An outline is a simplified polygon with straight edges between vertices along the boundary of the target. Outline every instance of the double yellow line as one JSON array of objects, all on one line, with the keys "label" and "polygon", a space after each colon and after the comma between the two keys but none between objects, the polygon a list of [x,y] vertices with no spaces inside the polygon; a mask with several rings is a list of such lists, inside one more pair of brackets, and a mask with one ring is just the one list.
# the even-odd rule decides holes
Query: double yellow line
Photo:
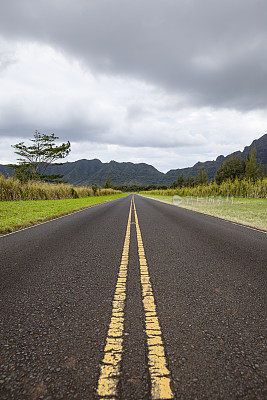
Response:
[{"label": "double yellow line", "polygon": [[170,373],[167,366],[164,347],[162,339],[162,334],[157,314],[156,307],[143,244],[134,197],[132,197],[129,213],[124,244],[118,278],[114,296],[112,314],[106,341],[106,345],[104,351],[104,356],[101,367],[100,375],[98,383],[97,393],[100,399],[105,399],[114,400],[118,398],[117,388],[120,375],[120,364],[122,359],[123,345],[124,315],[124,311],[126,295],[127,272],[130,240],[130,232],[132,213],[132,208],[134,211],[138,249],[143,308],[144,308],[148,355],[148,363],[151,385],[151,400],[172,399],[174,398],[171,388],[171,384]]}]

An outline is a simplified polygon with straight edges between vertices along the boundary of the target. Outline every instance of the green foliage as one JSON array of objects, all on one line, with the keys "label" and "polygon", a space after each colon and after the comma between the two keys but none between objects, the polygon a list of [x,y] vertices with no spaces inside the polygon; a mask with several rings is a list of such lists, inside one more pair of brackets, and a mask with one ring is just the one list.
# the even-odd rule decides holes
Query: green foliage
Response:
[{"label": "green foliage", "polygon": [[197,185],[204,184],[208,184],[209,180],[207,175],[206,170],[201,169],[199,172],[197,177],[189,176],[186,178],[185,179],[183,174],[178,176],[176,181],[169,187],[172,188],[172,189],[186,187],[193,187]]},{"label": "green foliage", "polygon": [[156,190],[144,191],[145,194],[165,195],[194,196],[204,197],[211,196],[238,197],[249,198],[267,198],[267,179],[259,179],[255,182],[251,180],[247,179],[240,180],[236,179],[232,182],[230,179],[218,185],[216,182],[211,183],[208,185],[198,185],[194,187],[185,187],[174,189],[170,188],[166,190]]},{"label": "green foliage", "polygon": [[221,166],[217,171],[215,177],[216,184],[220,184],[228,180],[233,180],[237,179],[241,180],[245,178],[254,182],[255,182],[260,178],[262,178],[264,174],[263,167],[257,164],[256,154],[256,150],[255,145],[247,155],[246,160],[241,159],[241,157],[237,155],[235,157],[232,155],[225,161],[223,162]]},{"label": "green foliage", "polygon": [[209,181],[206,170],[204,169],[200,169],[200,171],[198,173],[196,180],[196,184],[199,185],[207,185]]},{"label": "green foliage", "polygon": [[113,188],[114,186],[111,181],[109,176],[109,172],[108,171],[106,181],[103,186],[103,188],[109,189],[107,188]]},{"label": "green foliage", "polygon": [[172,188],[172,189],[186,187],[193,187],[196,185],[205,185],[209,183],[209,181],[206,170],[204,169],[200,169],[196,178],[189,176],[185,179],[183,173],[182,175],[178,175],[177,180],[169,187]]},{"label": "green foliage", "polygon": [[261,166],[257,165],[256,154],[256,150],[255,146],[254,146],[249,153],[246,159],[245,168],[245,176],[247,179],[251,179],[254,182],[261,177],[263,177],[263,169]]},{"label": "green foliage", "polygon": [[98,188],[97,184],[93,184],[95,185],[92,185],[92,189],[95,197],[97,194]]},{"label": "green foliage", "polygon": [[231,179],[229,180],[234,180],[237,178],[242,180],[245,174],[245,161],[241,159],[241,157],[237,155],[234,157],[232,154],[227,160],[223,162],[221,166],[217,171],[215,176],[215,180],[217,184],[220,184],[225,181]]},{"label": "green foliage", "polygon": [[26,182],[30,180],[40,180],[48,182],[57,182],[61,180],[63,176],[58,174],[56,175],[49,175],[45,173],[49,165],[56,165],[55,161],[66,157],[70,151],[70,142],[64,143],[60,145],[56,145],[55,140],[59,138],[52,134],[48,135],[39,133],[38,131],[35,131],[34,138],[31,139],[32,145],[28,146],[21,142],[12,146],[16,150],[15,153],[21,157],[18,159],[19,165],[10,165],[15,171],[15,178],[20,180],[20,182]]},{"label": "green foliage", "polygon": [[183,185],[184,187],[185,181],[183,173],[182,175],[178,175],[177,180],[174,182],[173,183],[171,186],[173,188],[178,188],[176,187],[181,188]]},{"label": "green foliage", "polygon": [[71,188],[71,194],[72,198],[79,198],[77,191],[73,188]]},{"label": "green foliage", "polygon": [[12,165],[13,171],[14,169],[14,174],[13,176],[14,178],[19,180],[21,183],[25,183],[31,180],[34,180],[34,176],[35,177],[33,173],[28,166],[28,164],[26,163],[22,163],[19,165]]},{"label": "green foliage", "polygon": [[189,175],[186,179],[185,184],[185,186],[190,187],[194,187],[196,183],[196,179],[194,177],[190,176]]},{"label": "green foliage", "polygon": [[121,192],[111,188],[107,189],[100,189],[96,191],[92,188],[84,186],[78,187],[74,187],[71,185],[60,183],[55,184],[46,182],[29,181],[23,183],[18,180],[11,177],[9,178],[4,178],[0,173],[0,201],[33,200],[48,200],[53,199],[80,198],[94,196],[98,196],[116,194]]}]

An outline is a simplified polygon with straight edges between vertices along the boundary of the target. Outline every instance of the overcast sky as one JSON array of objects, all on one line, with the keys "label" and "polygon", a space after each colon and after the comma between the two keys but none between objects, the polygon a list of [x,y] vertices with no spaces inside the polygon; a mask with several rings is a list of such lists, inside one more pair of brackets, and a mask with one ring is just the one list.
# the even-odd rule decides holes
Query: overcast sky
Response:
[{"label": "overcast sky", "polygon": [[98,158],[105,162],[112,160],[150,163],[162,171],[187,166],[241,149],[267,132],[267,0],[4,0],[0,0],[0,163],[7,163],[15,160],[11,145],[21,140],[28,141],[36,129],[42,133],[54,133],[63,140],[71,140],[73,150],[67,160]]}]

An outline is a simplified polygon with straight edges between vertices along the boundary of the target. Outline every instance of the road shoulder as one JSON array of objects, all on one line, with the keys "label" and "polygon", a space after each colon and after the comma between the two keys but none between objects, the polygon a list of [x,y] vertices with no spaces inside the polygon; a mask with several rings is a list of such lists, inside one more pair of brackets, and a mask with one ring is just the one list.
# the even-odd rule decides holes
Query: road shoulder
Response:
[{"label": "road shoulder", "polygon": [[[262,205],[260,210],[255,207],[252,203],[247,207],[246,199],[239,199],[242,206],[241,213],[235,211],[235,204],[234,207],[230,204],[219,208],[213,205],[213,209],[209,204],[194,203],[196,204],[187,204],[183,202],[179,204],[173,204],[172,196],[165,196],[155,195],[151,196],[147,195],[139,194],[140,196],[154,200],[176,207],[178,207],[216,218],[236,224],[250,229],[254,229],[259,231],[265,233],[267,232],[267,218],[266,213],[263,212],[263,207],[266,211],[267,204],[267,199],[260,199],[262,203],[266,203]],[[259,199],[250,199],[254,201]]]}]

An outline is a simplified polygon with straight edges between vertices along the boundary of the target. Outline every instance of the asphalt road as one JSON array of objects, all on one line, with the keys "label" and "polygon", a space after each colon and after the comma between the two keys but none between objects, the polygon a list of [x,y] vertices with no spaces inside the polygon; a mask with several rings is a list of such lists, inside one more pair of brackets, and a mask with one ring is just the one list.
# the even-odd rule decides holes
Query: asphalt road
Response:
[{"label": "asphalt road", "polygon": [[266,234],[198,213],[136,196],[132,204],[132,195],[53,221],[0,238],[0,287],[1,293],[0,324],[1,357],[0,362],[0,400],[49,399],[181,399],[185,400],[216,399],[264,399],[264,323],[265,267],[267,263]]}]

